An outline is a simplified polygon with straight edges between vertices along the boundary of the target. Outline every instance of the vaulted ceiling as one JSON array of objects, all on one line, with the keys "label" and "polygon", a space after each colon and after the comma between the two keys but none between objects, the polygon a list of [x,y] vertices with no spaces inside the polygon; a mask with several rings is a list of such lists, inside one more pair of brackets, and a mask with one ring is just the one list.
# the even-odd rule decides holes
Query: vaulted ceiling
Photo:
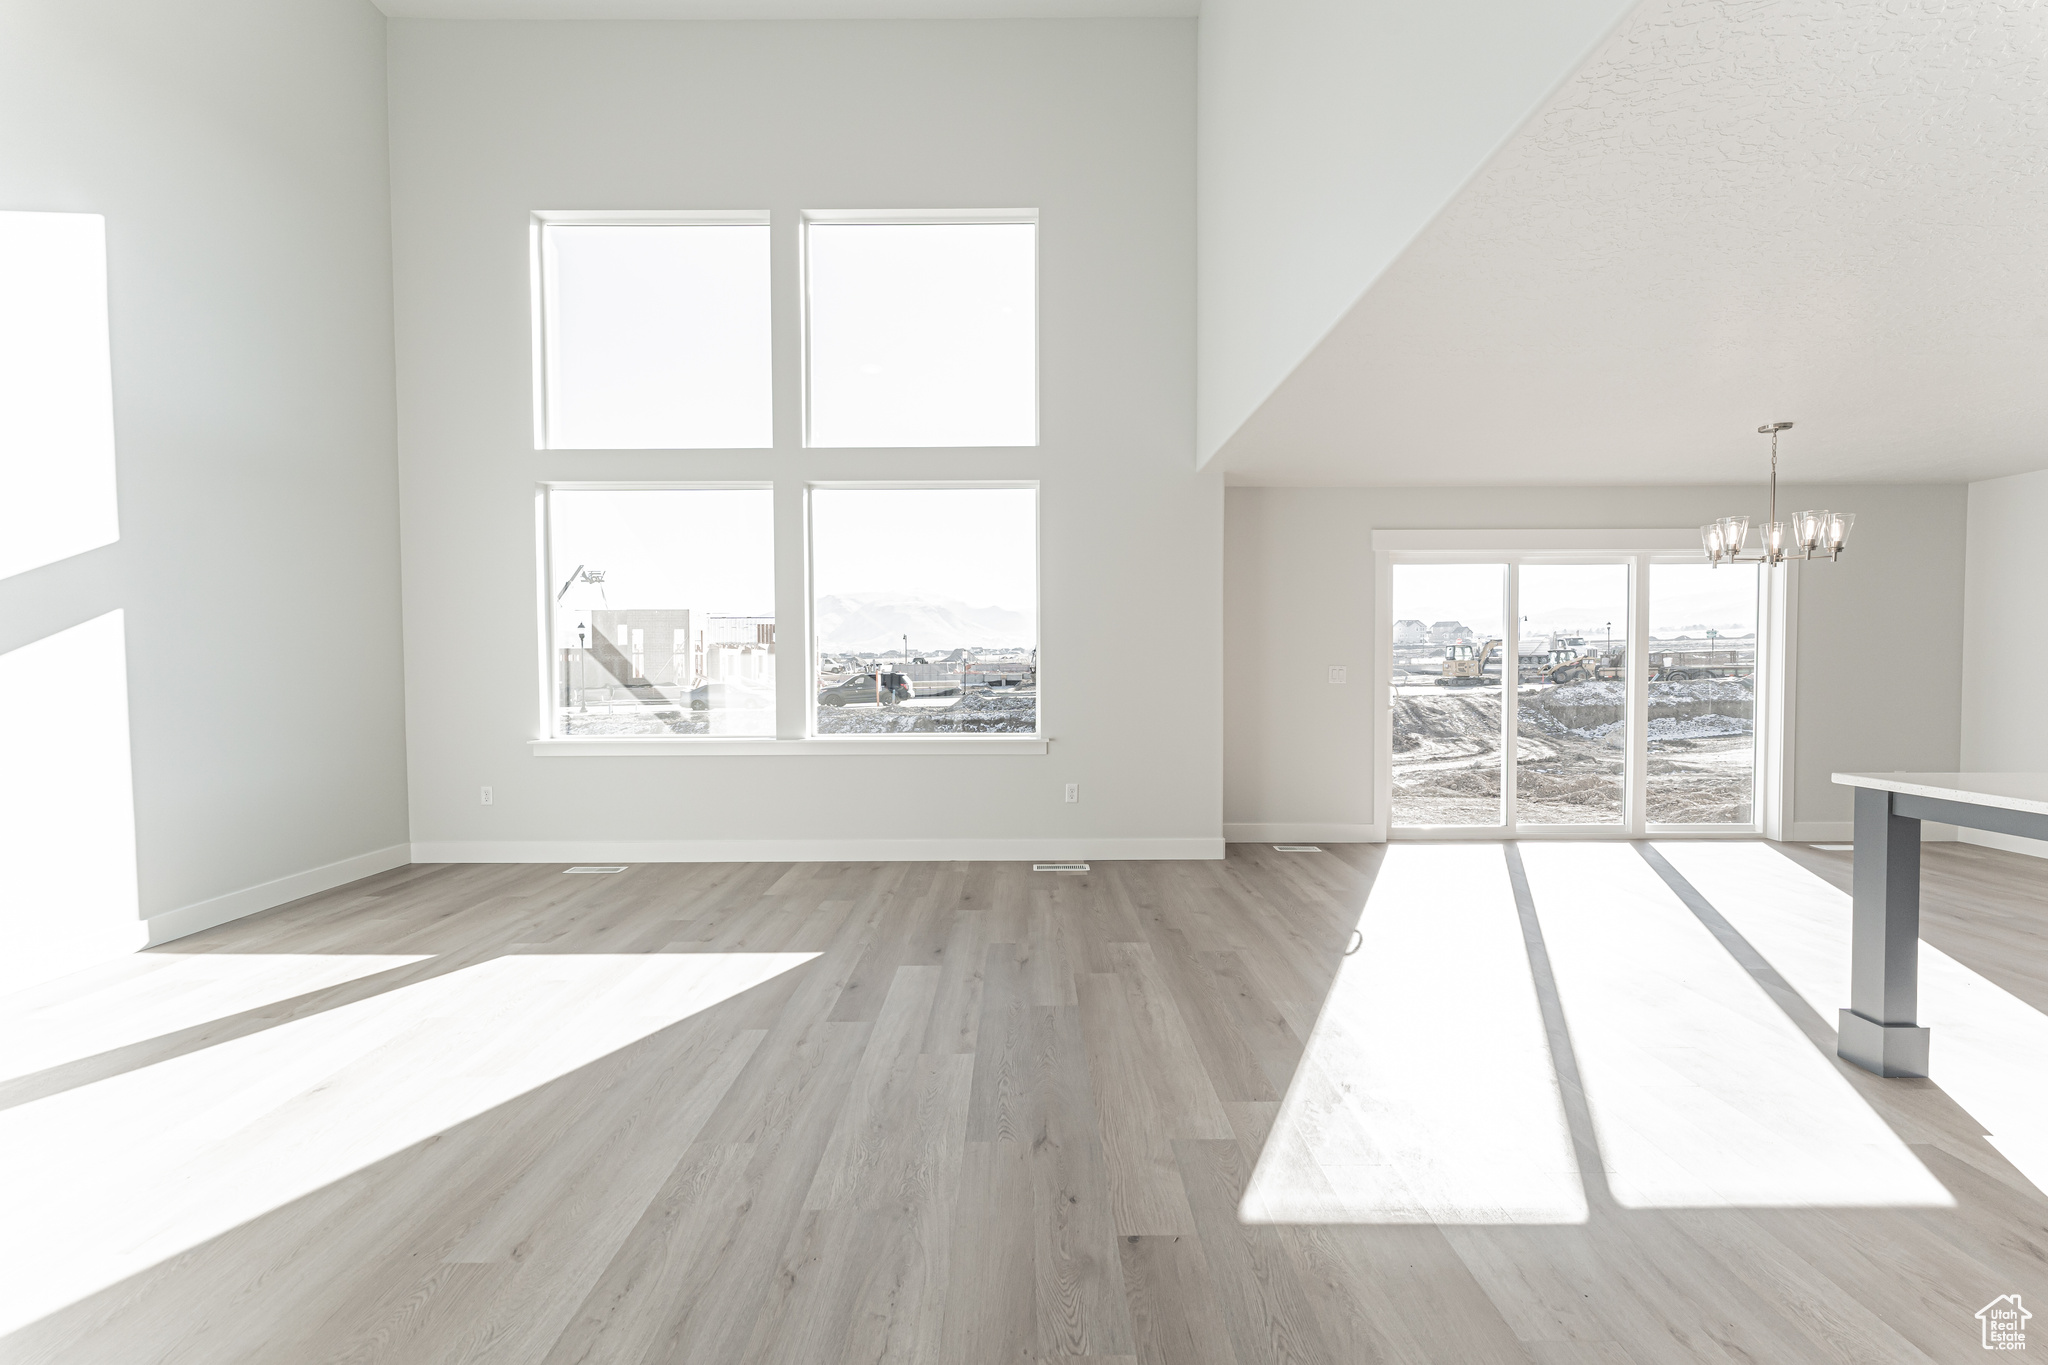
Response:
[{"label": "vaulted ceiling", "polygon": [[1314,484],[1597,484],[1751,480],[1762,471],[1761,422],[1797,420],[1785,446],[1786,475],[1801,480],[1966,480],[2048,467],[2048,7],[2030,0],[1649,0],[1445,208],[1216,454],[1232,482]]},{"label": "vaulted ceiling", "polygon": [[[1271,390],[1214,454],[1231,482],[1313,484],[1581,484],[1748,481],[1760,471],[1759,423],[1794,419],[1785,473],[1803,481],[1972,479],[2048,467],[2048,4],[2040,0],[1645,0],[1398,255],[1359,234],[1364,291]],[[394,17],[570,19],[687,18],[1089,17],[1196,14],[1200,0],[376,0]],[[1305,0],[1259,0],[1294,25],[1335,22]],[[1413,54],[1455,77],[1457,51]],[[1395,120],[1379,138],[1411,136]]]}]

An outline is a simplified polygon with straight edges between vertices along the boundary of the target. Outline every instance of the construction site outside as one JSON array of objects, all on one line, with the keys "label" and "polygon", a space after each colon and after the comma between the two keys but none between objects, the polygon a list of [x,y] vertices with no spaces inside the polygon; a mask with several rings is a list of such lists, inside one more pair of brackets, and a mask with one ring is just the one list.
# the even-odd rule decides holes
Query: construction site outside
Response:
[{"label": "construction site outside", "polygon": [[[1498,639],[1443,646],[1396,648],[1392,684],[1393,824],[1399,827],[1500,825],[1503,821],[1502,662]],[[1651,824],[1743,825],[1754,821],[1754,636],[1738,640],[1650,639],[1645,814]],[[1517,659],[1516,824],[1621,824],[1625,773],[1626,640],[1601,641],[1596,647],[1574,638]]]}]

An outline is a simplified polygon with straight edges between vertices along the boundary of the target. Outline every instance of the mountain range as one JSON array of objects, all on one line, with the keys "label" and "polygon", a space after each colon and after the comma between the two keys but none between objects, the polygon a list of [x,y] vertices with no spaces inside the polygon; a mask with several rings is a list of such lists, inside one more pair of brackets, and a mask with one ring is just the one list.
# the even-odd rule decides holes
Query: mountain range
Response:
[{"label": "mountain range", "polygon": [[815,623],[818,646],[823,652],[880,652],[899,649],[906,634],[913,654],[943,653],[956,648],[1010,648],[1035,646],[1035,614],[993,606],[975,607],[956,599],[930,595],[883,593],[849,593],[817,598]]}]

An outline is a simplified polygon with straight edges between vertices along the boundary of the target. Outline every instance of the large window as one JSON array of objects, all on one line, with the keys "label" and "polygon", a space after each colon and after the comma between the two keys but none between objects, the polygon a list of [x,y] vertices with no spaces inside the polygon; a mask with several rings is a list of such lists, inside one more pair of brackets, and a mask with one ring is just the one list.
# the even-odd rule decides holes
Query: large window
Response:
[{"label": "large window", "polygon": [[812,220],[805,228],[807,444],[819,447],[1029,446],[1037,443],[1036,345],[1036,226],[1030,222],[862,222]]},{"label": "large window", "polygon": [[557,737],[774,736],[775,728],[775,633],[772,492],[764,488],[670,488],[666,489],[552,489],[547,495],[552,733]]},{"label": "large window", "polygon": [[1755,729],[1760,579],[1756,565],[1655,564],[1651,567],[1647,792],[1647,819],[1660,824],[1753,824],[1756,777]]},{"label": "large window", "polygon": [[811,491],[811,553],[816,666],[815,731],[820,734],[969,733],[1036,733],[1038,712],[1036,488],[1026,487],[866,488],[821,487]]},{"label": "large window", "polygon": [[539,226],[541,445],[553,449],[764,448],[772,445],[769,228],[765,216],[754,222],[662,222],[542,221]]},{"label": "large window", "polygon": [[0,500],[0,578],[13,575],[114,541],[118,537],[104,230],[100,214],[0,211],[0,482],[8,491]]}]

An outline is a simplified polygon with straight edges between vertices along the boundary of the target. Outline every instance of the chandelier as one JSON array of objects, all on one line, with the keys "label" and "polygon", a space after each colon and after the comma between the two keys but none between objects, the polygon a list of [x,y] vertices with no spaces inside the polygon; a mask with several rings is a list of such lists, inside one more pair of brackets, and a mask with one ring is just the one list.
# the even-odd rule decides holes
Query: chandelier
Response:
[{"label": "chandelier", "polygon": [[1710,562],[1779,564],[1793,559],[1839,558],[1855,520],[1853,513],[1812,510],[1800,512],[1789,522],[1776,519],[1777,434],[1795,425],[1788,421],[1762,425],[1757,432],[1771,436],[1771,459],[1769,519],[1758,528],[1761,537],[1760,554],[1743,554],[1750,527],[1748,517],[1725,517],[1700,527],[1703,548]]}]

